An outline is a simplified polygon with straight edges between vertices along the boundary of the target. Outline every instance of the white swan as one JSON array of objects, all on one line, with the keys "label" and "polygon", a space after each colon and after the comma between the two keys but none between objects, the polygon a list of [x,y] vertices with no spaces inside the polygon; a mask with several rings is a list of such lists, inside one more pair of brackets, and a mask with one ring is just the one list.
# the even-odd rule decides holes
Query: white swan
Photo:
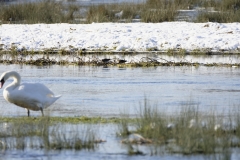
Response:
[{"label": "white swan", "polygon": [[3,97],[4,95],[5,100],[16,105],[27,109],[28,116],[30,116],[30,112],[29,110],[37,111],[41,110],[42,114],[42,116],[44,116],[43,109],[48,107],[52,104],[59,98],[62,96],[55,96],[53,92],[46,87],[45,85],[38,83],[22,83],[21,85],[21,78],[19,74],[17,72],[13,71],[7,71],[2,74],[0,78],[0,88],[2,88],[4,84],[9,78],[13,78],[13,82],[6,87],[3,92]]}]

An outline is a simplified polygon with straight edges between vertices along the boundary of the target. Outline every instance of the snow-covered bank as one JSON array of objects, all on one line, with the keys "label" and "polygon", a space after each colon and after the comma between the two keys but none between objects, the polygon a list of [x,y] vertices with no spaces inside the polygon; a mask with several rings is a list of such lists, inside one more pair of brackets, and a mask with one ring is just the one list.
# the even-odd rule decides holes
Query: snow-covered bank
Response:
[{"label": "snow-covered bank", "polygon": [[24,25],[4,24],[0,25],[0,44],[1,50],[10,50],[13,48],[17,48],[18,50],[41,51],[52,49],[59,50],[81,50],[83,49],[89,51],[131,51],[144,52],[154,50],[163,51],[167,51],[170,49],[176,49],[180,50],[183,49],[187,51],[201,50],[215,52],[221,52],[226,51],[240,53],[240,23],[199,23],[177,22],[166,22],[164,23],[104,23],[82,24],[34,24],[30,25],[22,24]]}]

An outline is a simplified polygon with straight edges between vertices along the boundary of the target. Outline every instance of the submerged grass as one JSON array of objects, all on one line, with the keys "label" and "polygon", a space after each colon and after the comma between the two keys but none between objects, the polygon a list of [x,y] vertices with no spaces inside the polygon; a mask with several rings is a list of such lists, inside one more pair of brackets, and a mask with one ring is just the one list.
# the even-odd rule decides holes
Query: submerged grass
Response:
[{"label": "submerged grass", "polygon": [[[75,125],[70,125],[70,122],[76,124],[76,121],[69,120],[67,117],[63,123],[62,118],[52,118],[48,117],[30,118],[26,117],[12,118],[6,118],[1,117],[1,121],[0,140],[2,149],[6,150],[7,149],[18,149],[23,150],[26,148],[51,149],[58,150],[64,149],[68,149],[81,150],[81,149],[94,150],[97,146],[98,142],[96,138],[97,134],[97,130],[89,125],[83,124],[79,126]],[[66,123],[69,125],[64,125]]]}]

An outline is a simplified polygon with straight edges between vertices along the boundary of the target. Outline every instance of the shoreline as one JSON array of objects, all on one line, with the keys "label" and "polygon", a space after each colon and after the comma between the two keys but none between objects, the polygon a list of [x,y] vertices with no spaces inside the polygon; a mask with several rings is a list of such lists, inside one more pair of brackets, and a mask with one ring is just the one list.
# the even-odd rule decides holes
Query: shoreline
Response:
[{"label": "shoreline", "polygon": [[160,52],[156,51],[146,52],[119,52],[83,51],[76,51],[72,52],[64,51],[59,51],[55,50],[56,51],[33,52],[23,51],[24,52],[14,51],[0,51],[0,63],[11,64],[17,64],[40,65],[76,65],[83,66],[81,65],[104,66],[109,66],[132,67],[140,67],[163,66],[209,66],[232,67],[240,67],[240,60],[239,62],[240,55],[239,53],[227,52],[223,53],[215,52],[216,53],[208,52],[195,52],[189,53],[177,51]]}]

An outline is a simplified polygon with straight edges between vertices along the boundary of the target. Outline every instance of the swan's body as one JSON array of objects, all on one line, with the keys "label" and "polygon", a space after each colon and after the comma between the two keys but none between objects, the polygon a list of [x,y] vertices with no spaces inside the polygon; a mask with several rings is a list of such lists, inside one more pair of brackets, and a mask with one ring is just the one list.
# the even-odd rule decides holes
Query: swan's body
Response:
[{"label": "swan's body", "polygon": [[53,92],[46,87],[45,85],[38,83],[22,83],[21,85],[21,78],[19,74],[17,72],[13,71],[9,71],[3,73],[0,78],[0,87],[1,89],[5,82],[6,81],[10,78],[13,78],[14,81],[5,88],[3,92],[3,96],[5,100],[16,105],[27,109],[28,111],[28,117],[31,110],[37,111],[41,110],[43,116],[43,109],[48,107],[52,104],[59,98],[62,96],[55,96]]}]

